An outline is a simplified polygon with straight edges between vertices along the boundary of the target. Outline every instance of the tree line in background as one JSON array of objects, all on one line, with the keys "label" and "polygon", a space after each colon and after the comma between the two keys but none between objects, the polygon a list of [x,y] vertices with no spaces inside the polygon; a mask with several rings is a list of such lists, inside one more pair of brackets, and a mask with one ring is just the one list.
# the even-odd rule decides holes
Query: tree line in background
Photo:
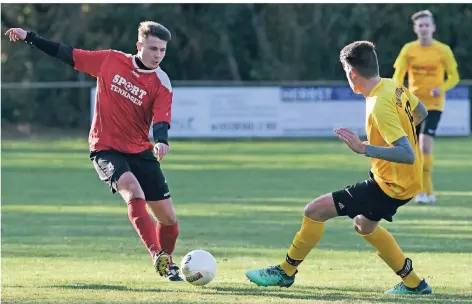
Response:
[{"label": "tree line in background", "polygon": [[[459,71],[462,79],[472,79],[472,63],[470,56],[472,48],[472,5],[468,4],[288,4],[1,4],[2,32],[13,26],[35,31],[44,37],[82,49],[116,49],[133,54],[136,50],[137,28],[140,21],[153,20],[162,23],[174,34],[162,66],[172,80],[217,80],[240,81],[344,80],[344,73],[338,61],[339,50],[345,45],[355,40],[371,40],[377,45],[381,75],[389,78],[393,73],[393,63],[403,44],[415,39],[410,18],[413,13],[422,9],[430,9],[436,17],[437,39],[450,45],[459,64]],[[2,89],[2,122],[7,123],[32,122],[43,125],[67,127],[84,127],[89,125],[89,89],[38,89],[18,90]],[[92,79],[26,45],[8,43],[5,36],[2,41],[2,82],[71,81],[83,81]]]}]

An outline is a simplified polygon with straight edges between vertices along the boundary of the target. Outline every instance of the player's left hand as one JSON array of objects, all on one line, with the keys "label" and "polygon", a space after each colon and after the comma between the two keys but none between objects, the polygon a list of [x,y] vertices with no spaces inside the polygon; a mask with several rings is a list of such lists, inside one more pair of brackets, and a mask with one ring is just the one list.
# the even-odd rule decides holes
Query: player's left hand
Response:
[{"label": "player's left hand", "polygon": [[341,140],[345,142],[348,147],[353,151],[359,154],[365,154],[366,152],[366,143],[361,141],[359,137],[352,131],[348,129],[344,128],[338,128],[340,129],[335,129],[335,132]]},{"label": "player's left hand", "polygon": [[154,147],[154,152],[157,157],[158,161],[161,161],[165,155],[169,152],[170,149],[169,146],[163,143],[156,143]]},{"label": "player's left hand", "polygon": [[25,40],[26,36],[27,36],[27,32],[21,28],[11,28],[4,33],[6,34],[4,35],[9,36],[10,42],[15,42],[19,40]]},{"label": "player's left hand", "polygon": [[430,90],[430,94],[435,97],[440,97],[442,93],[441,89],[437,88],[434,88]]}]

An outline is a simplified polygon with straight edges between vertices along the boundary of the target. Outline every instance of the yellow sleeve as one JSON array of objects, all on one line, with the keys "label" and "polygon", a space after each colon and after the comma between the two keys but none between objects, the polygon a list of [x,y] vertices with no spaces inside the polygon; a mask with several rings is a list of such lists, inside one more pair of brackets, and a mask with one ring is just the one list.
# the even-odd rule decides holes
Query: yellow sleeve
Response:
[{"label": "yellow sleeve", "polygon": [[407,56],[408,48],[406,44],[401,50],[394,64],[395,71],[393,76],[392,79],[393,79],[398,83],[403,85],[404,81],[405,75],[408,69],[408,63]]},{"label": "yellow sleeve", "polygon": [[418,106],[419,102],[419,98],[417,97],[409,91],[407,91],[408,93],[408,100],[410,103],[411,109],[413,110]]},{"label": "yellow sleeve", "polygon": [[391,144],[397,140],[402,137],[407,136],[406,132],[403,130],[400,119],[399,115],[393,101],[384,98],[382,99],[378,99],[372,112],[373,118],[377,126],[379,132],[384,140],[389,144]]},{"label": "yellow sleeve", "polygon": [[459,82],[460,80],[459,74],[457,68],[458,66],[453,53],[450,47],[448,45],[445,51],[444,63],[447,75],[447,80],[439,87],[443,93],[455,87]]}]

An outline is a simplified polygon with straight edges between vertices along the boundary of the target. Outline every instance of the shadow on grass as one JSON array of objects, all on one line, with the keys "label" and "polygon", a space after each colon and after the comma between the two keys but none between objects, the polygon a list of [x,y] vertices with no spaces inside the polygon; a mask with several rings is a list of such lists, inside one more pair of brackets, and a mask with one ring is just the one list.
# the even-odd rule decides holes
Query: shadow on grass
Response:
[{"label": "shadow on grass", "polygon": [[320,300],[337,302],[346,300],[353,301],[364,301],[368,300],[371,303],[413,303],[412,300],[416,303],[470,303],[470,296],[463,296],[454,294],[437,294],[421,296],[397,296],[385,295],[381,291],[370,288],[362,288],[322,286],[299,286],[286,289],[274,288],[242,287],[226,285],[220,286],[212,286],[195,289],[142,288],[131,288],[126,286],[120,285],[90,284],[72,284],[68,285],[58,285],[46,286],[46,288],[56,288],[78,290],[106,290],[136,292],[175,292],[179,293],[183,292],[200,294],[204,295],[225,296],[231,295],[235,296],[250,296],[263,297],[268,299],[275,298],[302,300]]}]

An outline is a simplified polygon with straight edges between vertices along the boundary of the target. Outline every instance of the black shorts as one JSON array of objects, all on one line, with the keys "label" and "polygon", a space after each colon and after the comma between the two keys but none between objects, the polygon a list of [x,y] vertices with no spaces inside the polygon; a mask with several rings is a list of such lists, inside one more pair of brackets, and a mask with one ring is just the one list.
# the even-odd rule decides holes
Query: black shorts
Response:
[{"label": "black shorts", "polygon": [[416,127],[416,132],[419,137],[420,133],[429,135],[433,137],[435,137],[438,126],[441,116],[442,112],[437,110],[430,110],[429,112],[428,110],[428,115],[425,120]]},{"label": "black shorts", "polygon": [[90,158],[101,180],[110,186],[112,193],[117,192],[117,182],[123,173],[130,171],[136,177],[144,193],[146,200],[151,201],[161,200],[170,198],[170,193],[166,179],[160,167],[160,164],[151,149],[143,152],[134,154],[123,153],[112,150],[105,150],[103,151],[95,151],[90,154]]},{"label": "black shorts", "polygon": [[332,193],[336,209],[340,216],[346,216],[353,218],[358,215],[362,215],[372,221],[380,221],[382,218],[390,222],[393,222],[393,217],[399,207],[407,203],[412,199],[402,200],[395,199],[389,196],[384,192],[373,178],[371,171],[368,176],[371,178],[357,184],[348,186],[343,189]]}]

